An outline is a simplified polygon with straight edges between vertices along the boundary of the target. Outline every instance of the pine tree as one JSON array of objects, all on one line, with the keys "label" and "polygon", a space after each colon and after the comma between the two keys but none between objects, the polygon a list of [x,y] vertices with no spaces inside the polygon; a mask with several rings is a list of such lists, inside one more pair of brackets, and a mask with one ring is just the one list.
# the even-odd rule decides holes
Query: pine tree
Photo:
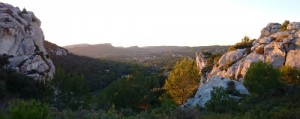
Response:
[{"label": "pine tree", "polygon": [[176,64],[168,77],[165,83],[164,88],[170,95],[177,104],[182,104],[189,98],[194,94],[197,89],[199,85],[200,77],[199,72],[196,66],[196,62],[193,60],[189,58],[184,58]]}]

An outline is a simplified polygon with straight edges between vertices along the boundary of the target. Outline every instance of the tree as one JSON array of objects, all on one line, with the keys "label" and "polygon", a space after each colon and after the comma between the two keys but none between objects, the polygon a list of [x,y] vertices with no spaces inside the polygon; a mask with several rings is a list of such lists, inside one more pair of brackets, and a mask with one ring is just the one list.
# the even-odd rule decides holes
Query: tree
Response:
[{"label": "tree", "polygon": [[194,94],[197,89],[199,85],[200,77],[199,72],[196,66],[196,62],[193,60],[189,58],[184,58],[176,64],[168,77],[165,83],[164,88],[170,95],[177,104],[182,104],[190,97]]},{"label": "tree", "polygon": [[111,107],[113,104],[117,109],[124,108],[131,108],[138,111],[145,110],[146,110],[151,106],[153,106],[159,102],[159,98],[161,94],[162,91],[158,88],[162,86],[159,83],[160,79],[158,75],[156,74],[146,75],[140,71],[138,70],[133,73],[133,74],[125,76],[116,81],[112,83],[101,92],[99,96],[99,104],[102,106]]},{"label": "tree", "polygon": [[52,84],[56,90],[57,92],[53,101],[53,105],[57,108],[60,109],[69,108],[73,110],[86,107],[88,105],[86,104],[89,97],[88,87],[82,75],[74,74],[76,73],[70,74],[65,74],[63,70],[59,67],[56,70],[55,76],[52,82]]},{"label": "tree", "polygon": [[253,63],[252,63],[247,72],[245,76],[244,84],[245,86],[253,96],[259,96],[268,94],[269,95],[276,93],[277,89],[281,88],[283,84],[280,82],[279,77],[280,79],[280,74],[278,70],[274,68],[271,64],[264,63],[260,61],[261,62]]}]

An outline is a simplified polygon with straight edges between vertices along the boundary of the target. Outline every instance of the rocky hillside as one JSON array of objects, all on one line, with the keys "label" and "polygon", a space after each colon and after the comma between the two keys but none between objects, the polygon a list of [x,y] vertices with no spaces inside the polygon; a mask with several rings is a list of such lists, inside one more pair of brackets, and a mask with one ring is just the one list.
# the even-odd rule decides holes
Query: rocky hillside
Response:
[{"label": "rocky hillside", "polygon": [[[211,71],[206,72],[203,76],[200,85],[196,94],[194,98],[190,99],[185,105],[197,105],[204,106],[205,102],[210,99],[210,91],[215,87],[222,87],[227,88],[227,83],[234,79],[235,87],[242,94],[248,94],[244,87],[242,83],[244,77],[251,63],[261,61],[269,63],[276,67],[289,66],[295,68],[300,68],[300,22],[293,22],[288,24],[286,30],[282,30],[281,24],[277,23],[269,23],[266,27],[261,30],[261,36],[257,40],[253,41],[252,46],[247,48],[238,49],[232,50],[222,55]],[[196,55],[197,64],[200,71],[206,66],[206,59],[201,53],[197,53]],[[230,78],[232,80],[226,80]]]},{"label": "rocky hillside", "polygon": [[35,16],[33,12],[27,11],[24,8],[22,11],[18,8],[4,3],[0,3],[0,55],[3,57],[7,57],[10,63],[4,67],[11,69],[26,75],[33,78],[37,80],[45,80],[50,79],[54,76],[55,68],[52,62],[49,58],[48,54],[44,46],[44,35],[42,30],[40,27],[42,22]]}]

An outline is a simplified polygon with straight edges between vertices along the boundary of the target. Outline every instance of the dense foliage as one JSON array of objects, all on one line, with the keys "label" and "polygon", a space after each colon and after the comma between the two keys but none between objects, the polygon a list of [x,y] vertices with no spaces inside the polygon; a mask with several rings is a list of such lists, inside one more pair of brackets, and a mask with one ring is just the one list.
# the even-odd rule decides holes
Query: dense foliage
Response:
[{"label": "dense foliage", "polygon": [[63,70],[60,68],[58,68],[57,67],[55,76],[51,83],[52,83],[53,88],[56,90],[56,95],[55,93],[54,98],[52,101],[53,106],[60,110],[65,109],[70,109],[75,110],[87,107],[88,98],[89,98],[88,86],[83,77],[84,76],[82,76],[75,74],[65,74]]},{"label": "dense foliage", "polygon": [[176,64],[168,77],[164,86],[164,88],[170,95],[174,100],[175,102],[179,104],[183,104],[186,100],[194,94],[199,85],[200,77],[198,69],[196,66],[196,62],[193,60],[189,58],[184,58]]},{"label": "dense foliage", "polygon": [[114,106],[118,109],[122,108],[127,109],[125,108],[130,108],[138,111],[143,110],[147,110],[153,106],[157,106],[159,103],[159,97],[160,97],[162,93],[162,89],[161,88],[163,84],[164,78],[164,77],[157,74],[155,74],[147,75],[142,73],[137,70],[134,74],[127,75],[119,79],[111,84],[102,91],[98,97],[98,101],[97,103],[103,108],[107,108],[113,106]]},{"label": "dense foliage", "polygon": [[[229,95],[238,95],[233,84],[228,82],[228,88],[215,88],[211,93],[212,99],[206,103],[206,108],[192,107],[185,109],[179,108],[178,102],[183,103],[180,98],[176,101],[170,90],[174,93],[183,94],[171,87],[171,82],[173,87],[178,87],[184,84],[190,96],[194,94],[198,86],[200,77],[194,61],[188,58],[183,59],[175,65],[169,77],[165,80],[166,78],[160,70],[154,70],[150,68],[129,64],[108,61],[94,60],[81,60],[68,62],[70,66],[65,65],[61,67],[57,67],[55,78],[50,82],[38,82],[30,78],[4,68],[7,63],[8,56],[0,57],[0,92],[1,96],[0,103],[0,118],[6,119],[23,118],[30,118],[81,119],[108,119],[117,119],[121,118],[126,119],[136,119],[145,118],[147,119],[166,118],[178,119],[183,118],[196,119],[194,118],[238,119],[242,118],[247,119],[259,119],[263,118],[286,119],[296,119],[300,118],[300,87],[299,82],[300,70],[285,66],[277,69],[268,64],[260,62],[251,64],[244,81],[245,85],[251,93],[251,96],[243,95],[239,99]],[[209,53],[204,53],[209,66],[217,65],[217,61],[220,55]],[[99,76],[94,75],[89,77],[88,68],[92,68],[93,64],[99,73]],[[94,84],[105,80],[112,82],[107,87],[96,88],[104,85]],[[196,76],[195,80],[188,81],[183,79],[191,79]],[[95,82],[91,82],[91,77],[95,77]],[[92,61],[90,62],[80,62],[81,61]]]},{"label": "dense foliage", "polygon": [[262,62],[258,62],[256,63],[252,63],[245,76],[244,83],[244,84],[253,96],[259,96],[268,94],[272,95],[276,93],[278,93],[279,89],[281,89],[283,85],[280,81],[279,78],[280,78],[280,74],[278,70],[274,68],[271,64],[267,64]]},{"label": "dense foliage", "polygon": [[52,119],[52,117],[49,111],[49,106],[46,104],[42,103],[38,101],[32,100],[25,101],[19,100],[15,101],[11,101],[9,104],[9,108],[8,111],[9,115],[9,119]]}]

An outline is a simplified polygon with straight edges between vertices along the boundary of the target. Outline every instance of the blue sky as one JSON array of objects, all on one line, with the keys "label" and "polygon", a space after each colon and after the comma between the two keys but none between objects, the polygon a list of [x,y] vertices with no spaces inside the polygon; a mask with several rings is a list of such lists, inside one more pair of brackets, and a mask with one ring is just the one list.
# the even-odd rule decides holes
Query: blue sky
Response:
[{"label": "blue sky", "polygon": [[34,12],[38,18],[42,19],[42,27],[46,39],[61,46],[83,43],[95,44],[104,43],[111,43],[115,46],[150,46],[167,45],[190,46],[221,45],[230,45],[240,41],[246,34],[252,38],[257,38],[260,34],[260,30],[270,22],[277,22],[281,23],[285,20],[296,21],[300,21],[300,0],[208,0],[83,0],[29,0],[2,0],[2,1]]}]

